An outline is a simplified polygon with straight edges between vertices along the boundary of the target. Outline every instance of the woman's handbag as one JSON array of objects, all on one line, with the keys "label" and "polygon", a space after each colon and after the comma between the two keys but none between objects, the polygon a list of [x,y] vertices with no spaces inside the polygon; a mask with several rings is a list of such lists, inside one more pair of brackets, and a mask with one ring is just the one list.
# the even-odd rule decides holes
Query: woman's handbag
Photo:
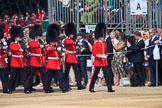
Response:
[{"label": "woman's handbag", "polygon": [[130,86],[131,85],[130,80],[128,77],[124,77],[120,79],[120,86],[122,87],[126,86]]}]

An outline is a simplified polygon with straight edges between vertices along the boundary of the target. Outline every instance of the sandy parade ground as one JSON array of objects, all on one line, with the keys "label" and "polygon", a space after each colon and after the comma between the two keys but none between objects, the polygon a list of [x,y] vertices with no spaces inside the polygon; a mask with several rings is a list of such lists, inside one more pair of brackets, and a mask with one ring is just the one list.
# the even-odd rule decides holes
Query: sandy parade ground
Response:
[{"label": "sandy parade ground", "polygon": [[106,87],[95,87],[96,92],[95,93],[91,93],[87,90],[89,89],[81,90],[77,90],[74,86],[71,92],[66,93],[62,93],[59,89],[58,87],[54,88],[55,92],[54,93],[46,94],[43,92],[42,88],[36,88],[37,90],[31,94],[25,94],[24,95],[23,90],[20,86],[13,94],[3,94],[1,89],[0,92],[0,108],[162,108],[162,86],[158,86],[160,87],[112,87],[117,91],[114,93],[108,93]]}]

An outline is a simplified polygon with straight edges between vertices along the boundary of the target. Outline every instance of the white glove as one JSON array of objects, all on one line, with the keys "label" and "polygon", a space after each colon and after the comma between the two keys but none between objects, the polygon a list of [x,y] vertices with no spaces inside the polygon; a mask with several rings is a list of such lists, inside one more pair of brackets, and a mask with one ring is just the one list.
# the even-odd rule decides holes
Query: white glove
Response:
[{"label": "white glove", "polygon": [[102,53],[101,58],[105,58],[106,60],[107,57],[104,53],[103,55]]},{"label": "white glove", "polygon": [[61,52],[60,51],[63,49],[61,47],[57,47],[57,51]]}]

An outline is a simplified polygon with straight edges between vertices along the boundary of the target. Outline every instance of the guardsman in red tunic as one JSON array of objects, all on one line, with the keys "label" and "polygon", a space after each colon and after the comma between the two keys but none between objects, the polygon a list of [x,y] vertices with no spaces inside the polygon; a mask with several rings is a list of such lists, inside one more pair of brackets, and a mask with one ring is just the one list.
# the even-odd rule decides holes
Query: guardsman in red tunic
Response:
[{"label": "guardsman in red tunic", "polygon": [[77,43],[74,40],[76,36],[76,27],[74,23],[69,23],[65,25],[65,33],[67,37],[64,41],[65,49],[66,47],[65,62],[65,79],[69,88],[70,88],[69,85],[69,73],[71,66],[73,67],[76,81],[77,83],[78,90],[81,90],[87,88],[83,86],[81,82],[81,76],[78,68],[79,68],[78,64],[78,60],[76,56],[77,55],[76,48]]},{"label": "guardsman in red tunic", "polygon": [[8,70],[7,57],[6,50],[8,46],[6,45],[4,45],[5,40],[4,37],[4,33],[2,28],[0,28],[0,78],[2,83],[3,89],[3,93],[7,93],[7,89],[8,77],[9,73]]},{"label": "guardsman in red tunic", "polygon": [[93,56],[95,57],[93,65],[94,65],[94,72],[93,72],[90,84],[89,91],[91,92],[95,92],[94,90],[94,86],[100,70],[102,67],[103,72],[106,82],[108,88],[108,92],[114,92],[114,90],[112,90],[112,84],[111,80],[112,82],[111,77],[112,79],[111,74],[111,72],[108,72],[108,65],[109,65],[108,63],[106,53],[107,55],[107,45],[105,41],[104,43],[104,38],[106,34],[106,25],[103,23],[98,23],[96,26],[95,30],[95,34],[96,42],[93,44],[92,51]]},{"label": "guardsman in red tunic", "polygon": [[[58,80],[60,88],[61,89],[63,93],[68,92],[69,90],[65,81],[64,73],[63,73],[61,64],[62,64],[61,60],[61,56],[60,52],[62,49],[59,45],[58,41],[59,31],[56,31],[58,27],[59,30],[59,26],[55,24],[51,24],[51,26],[50,24],[47,30],[47,37],[46,37],[48,44],[46,47],[46,55],[48,60],[47,61],[46,67],[47,71],[46,82],[46,87],[45,91],[46,93],[50,93],[54,91],[51,88],[50,84],[51,86],[51,81],[53,76],[57,76],[55,78]],[[49,27],[54,25],[56,25],[56,27],[55,28],[51,28]]]},{"label": "guardsman in red tunic", "polygon": [[42,28],[41,26],[36,24],[37,25],[34,25],[31,29],[29,34],[31,38],[32,38],[34,39],[28,42],[28,46],[30,51],[30,74],[28,78],[25,86],[25,90],[24,92],[28,94],[32,92],[32,88],[33,78],[36,72],[39,71],[41,73],[41,77],[44,89],[45,89],[45,81],[46,75],[45,64],[44,53],[45,53],[43,49],[45,48],[43,47],[45,47],[43,43],[40,42],[40,39],[42,35]]},{"label": "guardsman in red tunic", "polygon": [[27,66],[27,62],[25,56],[26,55],[24,50],[22,48],[21,43],[20,45],[21,38],[23,35],[23,31],[21,27],[16,26],[12,26],[11,30],[10,31],[11,38],[15,41],[11,43],[10,42],[9,50],[10,48],[11,56],[10,66],[11,68],[11,73],[8,84],[8,93],[12,93],[12,92],[15,88],[14,89],[14,85],[18,85],[19,81],[15,80],[18,78],[18,80],[20,76],[21,82],[23,85],[24,87],[26,80],[26,74],[25,67]]}]

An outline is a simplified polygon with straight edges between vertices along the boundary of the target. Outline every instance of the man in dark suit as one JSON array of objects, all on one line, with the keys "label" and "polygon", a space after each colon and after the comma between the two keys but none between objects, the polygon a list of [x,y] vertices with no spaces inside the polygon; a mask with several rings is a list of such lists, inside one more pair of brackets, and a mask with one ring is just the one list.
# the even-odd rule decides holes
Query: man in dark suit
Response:
[{"label": "man in dark suit", "polygon": [[[154,47],[149,48],[147,50],[147,54],[146,58],[149,59],[149,63],[151,74],[151,86],[156,86],[156,62],[153,58],[153,51]],[[159,40],[159,37],[155,35],[155,30],[154,29],[150,29],[149,31],[150,37],[151,37],[149,42],[149,46],[155,45],[156,42],[155,41]]]},{"label": "man in dark suit", "polygon": [[[108,34],[107,32],[105,40],[106,41],[108,50],[107,49],[108,53],[113,53],[113,48],[111,40],[111,38]],[[112,84],[114,84],[113,77],[113,73],[111,65],[111,61],[113,60],[113,54],[109,54],[108,59],[109,67],[108,65],[108,70],[111,74],[112,80]]]},{"label": "man in dark suit", "polygon": [[145,80],[144,73],[142,68],[142,64],[144,60],[144,50],[140,50],[145,47],[145,44],[141,36],[141,33],[137,31],[136,33],[135,31],[135,38],[136,42],[135,45],[131,45],[128,41],[127,44],[128,49],[132,51],[131,56],[134,67],[134,73],[136,73],[139,77],[139,85],[137,86],[144,86],[145,84]]},{"label": "man in dark suit", "polygon": [[87,86],[88,82],[88,78],[86,66],[87,66],[86,60],[86,56],[83,55],[87,54],[88,50],[87,52],[88,49],[87,48],[88,45],[86,41],[84,40],[86,39],[83,39],[84,34],[82,33],[78,33],[77,35],[78,43],[80,43],[78,46],[78,54],[81,56],[78,56],[78,60],[79,70],[81,74],[81,77],[84,78],[84,84],[82,85]]}]

